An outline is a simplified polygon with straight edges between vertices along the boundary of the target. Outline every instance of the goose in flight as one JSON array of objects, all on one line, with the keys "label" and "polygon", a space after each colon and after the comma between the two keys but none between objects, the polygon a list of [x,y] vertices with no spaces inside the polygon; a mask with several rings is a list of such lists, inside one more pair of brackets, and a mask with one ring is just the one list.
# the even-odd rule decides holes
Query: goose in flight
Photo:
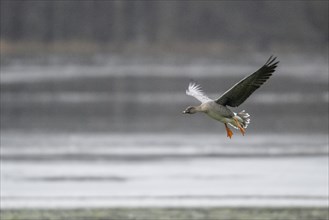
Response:
[{"label": "goose in flight", "polygon": [[249,117],[250,115],[243,110],[242,112],[236,113],[229,109],[227,106],[233,107],[237,107],[243,103],[249,96],[263,84],[267,81],[275,70],[279,61],[276,61],[276,57],[271,57],[267,61],[262,67],[252,74],[244,78],[228,90],[221,96],[217,99],[213,100],[206,96],[203,92],[200,86],[195,83],[190,83],[188,89],[186,90],[186,94],[195,98],[201,102],[201,105],[197,106],[191,106],[187,107],[185,111],[182,112],[185,114],[193,114],[198,112],[202,112],[214,119],[224,123],[227,133],[227,137],[232,138],[233,133],[228,126],[228,124],[233,127],[240,130],[243,136],[247,127],[250,121]]}]

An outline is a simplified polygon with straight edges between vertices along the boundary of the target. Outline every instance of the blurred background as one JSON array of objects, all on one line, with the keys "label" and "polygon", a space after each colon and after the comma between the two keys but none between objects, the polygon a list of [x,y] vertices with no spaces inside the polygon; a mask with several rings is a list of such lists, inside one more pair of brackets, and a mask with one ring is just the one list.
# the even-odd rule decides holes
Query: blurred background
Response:
[{"label": "blurred background", "polygon": [[[226,206],[279,205],[328,206],[328,1],[91,1],[13,1],[1,0],[1,34],[0,38],[1,60],[1,208],[152,206]],[[277,56],[280,63],[272,78],[235,111],[246,110],[251,116],[251,123],[244,138],[236,131],[232,139],[227,139],[224,125],[201,114],[191,116],[181,114],[185,107],[199,103],[185,94],[189,81],[194,80],[201,84],[208,95],[215,99],[239,80],[261,67],[271,55]]]}]

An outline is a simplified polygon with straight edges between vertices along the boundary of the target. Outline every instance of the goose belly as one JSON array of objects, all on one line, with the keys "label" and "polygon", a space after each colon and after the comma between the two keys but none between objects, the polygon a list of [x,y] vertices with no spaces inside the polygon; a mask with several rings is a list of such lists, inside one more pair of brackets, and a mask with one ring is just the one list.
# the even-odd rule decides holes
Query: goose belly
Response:
[{"label": "goose belly", "polygon": [[223,123],[227,123],[231,122],[231,117],[227,116],[229,117],[226,116],[226,117],[219,112],[217,111],[209,111],[205,113],[210,117]]}]

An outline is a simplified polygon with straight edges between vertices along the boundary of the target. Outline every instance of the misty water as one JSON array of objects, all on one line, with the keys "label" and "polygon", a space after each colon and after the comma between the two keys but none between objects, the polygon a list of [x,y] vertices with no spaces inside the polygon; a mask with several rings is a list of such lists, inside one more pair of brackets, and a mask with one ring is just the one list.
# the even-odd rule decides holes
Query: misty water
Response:
[{"label": "misty water", "polygon": [[1,208],[38,207],[47,208],[141,206],[328,206],[328,62],[318,57],[281,59],[281,63],[271,79],[242,105],[233,111],[246,110],[251,116],[251,123],[244,138],[236,129],[231,140],[227,138],[224,125],[203,115],[183,115],[182,111],[189,105],[198,104],[197,100],[185,95],[185,90],[190,80],[198,81],[211,98],[216,98],[240,79],[259,68],[267,59],[262,56],[251,58],[247,61],[232,61],[200,58],[182,59],[137,58],[114,56],[100,56],[87,63],[83,60],[74,60],[66,63],[55,57],[49,61],[10,59],[2,61],[1,72]]}]

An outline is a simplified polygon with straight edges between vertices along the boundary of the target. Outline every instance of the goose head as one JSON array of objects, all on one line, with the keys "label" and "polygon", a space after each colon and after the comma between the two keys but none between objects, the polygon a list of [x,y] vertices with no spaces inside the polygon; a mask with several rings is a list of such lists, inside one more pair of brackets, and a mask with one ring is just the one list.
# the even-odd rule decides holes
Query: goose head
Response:
[{"label": "goose head", "polygon": [[183,114],[193,114],[197,112],[197,108],[193,106],[190,106],[186,108],[187,109],[183,111]]}]

